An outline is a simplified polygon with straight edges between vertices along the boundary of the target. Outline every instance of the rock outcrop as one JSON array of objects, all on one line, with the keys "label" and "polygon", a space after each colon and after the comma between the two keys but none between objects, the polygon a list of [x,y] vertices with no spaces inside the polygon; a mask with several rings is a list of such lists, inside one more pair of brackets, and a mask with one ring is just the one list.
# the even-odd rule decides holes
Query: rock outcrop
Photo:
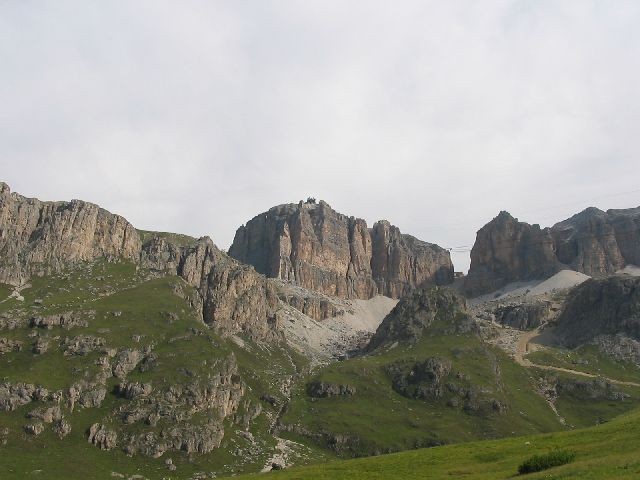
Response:
[{"label": "rock outcrop", "polygon": [[15,285],[23,284],[32,274],[41,275],[54,272],[73,262],[92,260],[99,257],[114,258],[138,259],[141,245],[140,236],[133,226],[122,217],[112,214],[96,205],[78,200],[67,202],[45,202],[25,197],[11,192],[8,184],[0,183],[0,251],[2,255],[0,259],[0,282]]},{"label": "rock outcrop", "polygon": [[470,297],[494,291],[511,282],[545,279],[563,269],[571,269],[592,276],[601,276],[611,274],[630,264],[640,263],[640,208],[602,211],[595,208],[589,208],[578,214],[549,228],[542,229],[537,225],[530,225],[513,217],[508,212],[503,212],[479,230],[471,254],[471,266],[465,282],[465,291]]},{"label": "rock outcrop", "polygon": [[386,371],[391,376],[392,380],[393,389],[404,396],[411,398],[418,398],[427,399],[440,398],[443,396],[446,377],[451,373],[452,366],[450,361],[446,359],[436,357],[432,357],[425,360],[408,366],[402,363],[394,363],[387,366]]},{"label": "rock outcrop", "polygon": [[496,290],[508,283],[520,280],[527,280],[547,278],[559,270],[559,264],[555,255],[553,238],[549,229],[542,229],[537,225],[530,225],[520,221],[504,211],[477,232],[476,240],[471,253],[471,263],[469,273],[465,281],[465,290],[471,297]]},{"label": "rock outcrop", "polygon": [[522,330],[531,330],[537,328],[547,320],[551,313],[551,307],[549,303],[541,301],[536,302],[524,303],[511,303],[503,305],[499,305],[494,311],[495,321],[503,325]]},{"label": "rock outcrop", "polygon": [[591,279],[576,287],[569,296],[564,309],[557,321],[556,334],[567,347],[575,347],[595,340],[601,336],[622,335],[634,340],[640,340],[640,277],[613,276],[605,279]]},{"label": "rock outcrop", "polygon": [[356,392],[356,388],[347,384],[339,384],[317,381],[307,384],[307,393],[313,398],[325,398],[337,396],[353,396]]},{"label": "rock outcrop", "polygon": [[[0,282],[18,286],[33,276],[57,272],[75,263],[105,258],[111,260],[128,260],[153,271],[180,276],[196,290],[203,320],[223,335],[243,333],[256,340],[266,341],[280,338],[276,315],[278,297],[276,287],[252,268],[237,262],[218,249],[208,237],[188,241],[188,237],[146,232],[144,236],[122,217],[112,214],[96,205],[78,200],[67,202],[45,202],[12,193],[6,183],[0,183]],[[32,326],[43,328],[83,326],[83,322],[70,314],[32,319]]]},{"label": "rock outcrop", "polygon": [[397,342],[410,343],[416,343],[434,323],[438,321],[437,333],[465,333],[473,330],[475,323],[468,315],[464,298],[450,288],[442,287],[434,287],[432,288],[421,288],[402,298],[382,322],[371,339],[367,347],[368,352],[383,346],[390,345]]},{"label": "rock outcrop", "polygon": [[635,264],[640,261],[640,208],[602,211],[596,208],[589,208],[570,218],[553,226],[551,230],[555,241],[558,260],[572,269],[594,277],[613,273],[623,268],[628,264]]},{"label": "rock outcrop", "polygon": [[231,256],[244,263],[253,265],[257,271],[269,277],[289,281],[302,287],[335,297],[368,299],[379,293],[397,299],[423,283],[447,284],[453,281],[453,267],[447,250],[400,233],[398,229],[385,221],[377,222],[370,230],[364,220],[343,215],[333,210],[327,203],[321,201],[277,206],[254,218],[238,229],[229,252]]},{"label": "rock outcrop", "polygon": [[255,340],[274,340],[280,338],[276,312],[278,305],[278,293],[275,285],[248,265],[243,265],[232,259],[218,249],[208,237],[204,237],[187,246],[180,246],[163,238],[153,238],[142,246],[141,263],[146,266],[172,274],[180,276],[199,293],[202,303],[201,309],[204,322],[211,325],[221,334],[228,335],[243,333]]}]

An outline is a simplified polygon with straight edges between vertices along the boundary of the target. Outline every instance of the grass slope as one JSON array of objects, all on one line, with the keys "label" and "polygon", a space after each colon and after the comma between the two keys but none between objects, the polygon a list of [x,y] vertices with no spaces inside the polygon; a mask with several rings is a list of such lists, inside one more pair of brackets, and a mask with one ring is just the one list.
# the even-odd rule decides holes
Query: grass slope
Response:
[{"label": "grass slope", "polygon": [[[58,275],[33,279],[31,287],[23,290],[24,302],[12,300],[0,304],[0,315],[27,320],[32,317],[72,311],[82,316],[89,325],[70,328],[34,329],[26,325],[13,329],[0,329],[0,337],[23,342],[21,350],[0,355],[0,378],[4,382],[25,382],[43,386],[50,390],[65,389],[82,378],[91,379],[99,369],[95,361],[105,353],[96,350],[83,355],[64,354],[63,339],[83,335],[102,337],[106,343],[105,348],[152,348],[157,360],[157,367],[143,371],[136,369],[127,376],[128,382],[149,382],[157,390],[216,374],[218,363],[234,355],[246,389],[239,412],[240,417],[251,405],[261,404],[263,412],[249,428],[255,439],[255,445],[238,434],[240,428],[232,417],[224,422],[225,434],[221,448],[207,455],[171,451],[156,460],[139,454],[129,458],[120,448],[104,452],[87,442],[86,430],[92,423],[123,426],[113,413],[128,402],[115,395],[112,388],[120,381],[111,377],[107,382],[107,396],[100,407],[64,409],[65,418],[72,424],[72,432],[61,440],[48,427],[36,437],[24,433],[23,426],[30,422],[26,415],[39,405],[31,403],[10,412],[0,412],[0,478],[45,478],[52,479],[83,478],[111,478],[113,472],[128,476],[141,474],[146,478],[191,478],[203,473],[220,475],[260,470],[276,442],[269,433],[270,423],[266,415],[275,416],[284,400],[279,388],[280,379],[293,374],[303,361],[279,346],[259,346],[244,340],[242,349],[233,341],[219,337],[203,323],[188,301],[194,291],[179,278],[171,276],[156,278],[130,264],[99,261],[94,264],[82,264]],[[31,349],[36,333],[50,340],[51,347],[43,354],[34,354]],[[262,394],[269,394],[280,403],[276,407],[260,401]],[[169,473],[165,464],[167,457],[172,459],[178,470]],[[126,427],[131,432],[144,429],[144,425],[136,423]],[[3,285],[0,292],[5,298],[12,290]],[[191,421],[207,421],[195,415]]]},{"label": "grass slope", "polygon": [[[313,479],[318,480],[357,479],[426,479],[435,480],[457,478],[473,480],[492,480],[512,478],[535,479],[580,479],[584,480],[633,479],[640,478],[640,410],[636,410],[606,424],[579,430],[497,440],[476,442],[417,450],[375,457],[342,461],[297,468],[260,476],[266,480],[281,480]],[[536,473],[518,476],[518,466],[533,455],[551,452],[557,450],[566,450],[577,454],[572,463]],[[253,475],[239,478],[257,478]]]},{"label": "grass slope", "polygon": [[[473,335],[435,335],[425,337],[414,346],[394,348],[372,356],[362,357],[331,365],[297,385],[292,404],[283,421],[294,433],[306,430],[327,432],[328,436],[347,436],[358,444],[338,453],[350,456],[385,453],[424,446],[552,431],[564,428],[542,397],[534,393],[536,386],[535,373],[516,364],[502,352],[484,344]],[[391,386],[392,381],[387,372],[387,367],[392,364],[410,364],[435,356],[451,361],[454,376],[466,379],[461,381],[455,378],[450,381],[473,386],[483,396],[496,399],[509,407],[505,412],[469,412],[459,406],[453,408],[446,392],[441,399],[428,400],[409,398],[398,393]],[[356,394],[350,397],[338,397],[311,399],[305,390],[305,384],[313,380],[355,386]]]},{"label": "grass slope", "polygon": [[615,379],[617,380],[640,383],[640,369],[631,363],[617,361],[601,353],[595,345],[585,345],[574,349],[569,349],[553,347],[542,347],[541,349],[526,355],[527,359],[536,364],[564,368]]}]

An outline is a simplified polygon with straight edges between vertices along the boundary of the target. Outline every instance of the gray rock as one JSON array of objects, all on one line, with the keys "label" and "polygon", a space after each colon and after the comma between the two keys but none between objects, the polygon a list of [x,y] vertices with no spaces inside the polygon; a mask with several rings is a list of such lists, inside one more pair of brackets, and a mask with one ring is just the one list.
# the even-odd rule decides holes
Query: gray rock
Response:
[{"label": "gray rock", "polygon": [[313,398],[324,398],[336,396],[353,396],[356,392],[356,388],[350,385],[337,384],[326,382],[315,381],[308,384],[307,387],[307,393]]},{"label": "gray rock", "polygon": [[5,354],[7,353],[20,351],[22,349],[23,341],[8,339],[0,336],[0,354]]},{"label": "gray rock", "polygon": [[103,387],[95,387],[93,388],[83,389],[80,395],[78,402],[83,408],[95,408],[100,407],[105,398],[106,394],[106,389]]},{"label": "gray rock", "polygon": [[622,334],[634,340],[640,340],[640,277],[631,277],[616,276],[603,279],[591,279],[574,288],[568,297],[563,311],[558,318],[556,334],[566,346],[573,347],[593,341],[597,336]]},{"label": "gray rock", "polygon": [[402,363],[395,363],[387,366],[386,370],[392,378],[393,389],[405,396],[412,398],[430,399],[439,398],[443,396],[445,385],[445,380],[451,372],[452,365],[449,360],[437,357],[432,357],[424,361],[409,365]]},{"label": "gray rock", "polygon": [[504,211],[479,230],[471,254],[471,266],[465,281],[465,290],[468,295],[474,296],[494,291],[511,282],[548,278],[561,269],[571,269],[596,277],[614,273],[628,264],[640,264],[640,207],[622,210],[610,210],[604,212],[595,208],[589,208],[549,228],[542,229],[538,226],[520,222]]},{"label": "gray rock", "polygon": [[434,287],[432,288],[422,288],[402,298],[393,309],[383,320],[368,344],[367,351],[372,351],[382,346],[388,346],[395,342],[414,343],[429,331],[434,321],[439,320],[439,328],[445,333],[461,333],[473,331],[478,328],[468,315],[464,298],[451,289],[444,287]]},{"label": "gray rock", "polygon": [[117,354],[115,363],[113,367],[113,376],[123,379],[129,372],[134,370],[143,357],[142,353],[138,350],[134,349],[124,349]]},{"label": "gray rock", "polygon": [[21,406],[29,403],[36,398],[37,387],[31,384],[21,383],[12,384],[7,382],[0,384],[0,411],[12,411]]},{"label": "gray rock", "polygon": [[46,423],[53,423],[54,421],[58,421],[62,419],[62,411],[58,405],[50,407],[46,408],[46,407],[39,408],[28,413],[27,416],[29,418],[38,419]]},{"label": "gray rock", "polygon": [[111,450],[117,446],[117,434],[115,431],[107,429],[104,425],[96,423],[91,425],[87,433],[87,438],[88,442],[96,446],[102,450]]},{"label": "gray rock", "polygon": [[88,335],[79,335],[71,338],[66,337],[62,343],[63,350],[65,355],[86,355],[94,351],[102,350],[106,344],[105,338]]},{"label": "gray rock", "polygon": [[61,439],[65,437],[70,433],[72,428],[70,423],[65,419],[63,418],[54,422],[52,429]]},{"label": "gray rock", "polygon": [[496,309],[494,313],[496,322],[514,328],[521,330],[531,330],[541,326],[551,313],[549,304],[542,302],[528,303],[500,305]]},{"label": "gray rock", "polygon": [[70,329],[76,327],[87,327],[88,323],[86,320],[82,319],[80,315],[74,312],[69,312],[65,313],[45,316],[40,316],[32,317],[29,322],[29,326],[32,328],[38,328],[51,329],[55,327],[61,327],[66,329]]},{"label": "gray rock", "polygon": [[29,434],[34,436],[38,436],[39,435],[43,432],[45,428],[43,424],[39,422],[38,423],[32,424],[28,424],[24,426],[24,431]]},{"label": "gray rock", "polygon": [[326,202],[278,205],[254,218],[238,229],[229,252],[230,256],[255,267],[257,271],[269,277],[292,282],[307,289],[342,298],[371,298],[378,293],[397,298],[425,282],[446,284],[453,282],[453,268],[448,251],[436,245],[420,241],[408,235],[401,234],[399,230],[384,220],[377,223],[369,230],[365,221],[337,213]]},{"label": "gray rock", "polygon": [[151,383],[143,383],[134,382],[130,383],[121,383],[116,386],[115,391],[116,394],[131,400],[140,397],[147,397],[152,393],[153,389]]},{"label": "gray rock", "polygon": [[58,271],[68,264],[91,260],[100,257],[138,259],[140,247],[140,238],[136,230],[123,218],[112,214],[93,204],[77,200],[69,202],[44,202],[34,199],[29,199],[12,192],[6,184],[0,182],[0,229],[4,233],[0,238],[0,249],[5,260],[0,266],[0,282],[18,286],[25,281],[34,273],[50,273]]}]

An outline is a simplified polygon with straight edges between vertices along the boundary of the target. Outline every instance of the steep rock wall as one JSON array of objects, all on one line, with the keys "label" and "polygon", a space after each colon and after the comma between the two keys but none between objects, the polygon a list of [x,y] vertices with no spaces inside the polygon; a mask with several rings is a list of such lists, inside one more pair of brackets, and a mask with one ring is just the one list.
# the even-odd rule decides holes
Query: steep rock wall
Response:
[{"label": "steep rock wall", "polygon": [[254,218],[238,229],[228,254],[240,261],[254,266],[257,271],[269,277],[290,281],[304,288],[343,298],[356,298],[367,299],[379,294],[397,298],[426,281],[438,284],[450,283],[453,278],[453,268],[448,251],[439,247],[400,233],[398,229],[385,221],[378,222],[369,230],[364,220],[345,216],[333,210],[326,202],[292,204],[277,206]]}]

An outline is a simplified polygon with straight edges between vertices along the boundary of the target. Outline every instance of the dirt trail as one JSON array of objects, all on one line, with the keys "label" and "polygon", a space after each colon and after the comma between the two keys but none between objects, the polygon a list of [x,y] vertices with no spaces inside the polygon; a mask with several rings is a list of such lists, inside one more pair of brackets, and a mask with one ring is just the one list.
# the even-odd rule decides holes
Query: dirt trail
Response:
[{"label": "dirt trail", "polygon": [[530,343],[532,339],[540,335],[541,329],[539,328],[535,330],[524,332],[519,336],[514,356],[514,360],[519,364],[528,368],[536,368],[549,371],[557,371],[589,378],[602,378],[611,383],[616,385],[636,387],[640,387],[640,383],[631,382],[618,380],[603,376],[566,368],[536,364],[525,358],[524,356],[535,349],[530,348]]}]

